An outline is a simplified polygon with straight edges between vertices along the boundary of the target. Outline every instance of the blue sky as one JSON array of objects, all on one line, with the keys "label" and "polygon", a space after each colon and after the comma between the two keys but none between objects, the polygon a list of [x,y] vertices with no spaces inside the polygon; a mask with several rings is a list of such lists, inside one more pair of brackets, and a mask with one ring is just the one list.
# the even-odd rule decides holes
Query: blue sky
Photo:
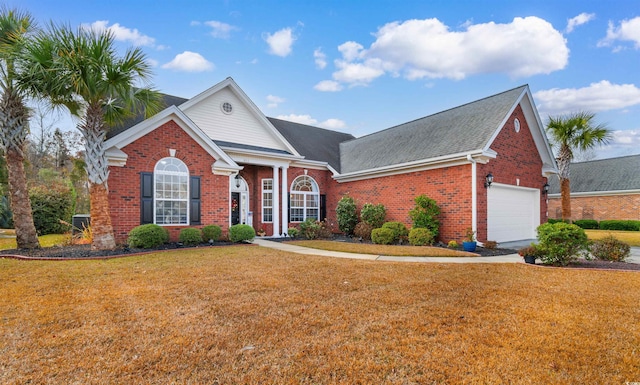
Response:
[{"label": "blue sky", "polygon": [[374,1],[178,1],[8,0],[5,5],[29,11],[42,26],[52,22],[112,30],[122,48],[135,45],[143,48],[154,67],[153,85],[163,93],[189,98],[231,76],[266,115],[351,133],[360,136],[428,115],[528,83],[543,121],[549,116],[584,110],[595,112],[599,122],[606,123],[614,132],[614,141],[594,154],[599,158],[636,154],[640,152],[640,0],[587,1],[538,1]]}]

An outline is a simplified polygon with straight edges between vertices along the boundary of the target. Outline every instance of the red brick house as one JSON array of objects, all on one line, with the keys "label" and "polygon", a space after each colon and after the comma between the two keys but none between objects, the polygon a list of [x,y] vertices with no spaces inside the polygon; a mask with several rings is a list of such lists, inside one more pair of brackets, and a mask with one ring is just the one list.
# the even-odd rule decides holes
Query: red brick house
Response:
[{"label": "red brick house", "polygon": [[[589,219],[600,220],[640,220],[640,155],[628,156],[582,162],[571,163],[571,175],[570,180],[571,194],[572,220]],[[549,218],[562,218],[559,178],[550,178],[549,201]]]},{"label": "red brick house", "polygon": [[[334,224],[336,203],[345,195],[353,196],[360,207],[365,203],[383,203],[387,209],[387,219],[411,224],[408,213],[416,196],[425,194],[436,200],[441,208],[441,240],[461,240],[467,227],[477,230],[478,240],[510,241],[534,238],[537,225],[546,220],[547,204],[541,190],[549,175],[556,172],[555,163],[528,86],[523,86],[439,113],[359,138],[351,135],[266,117],[230,77],[220,83],[189,100],[165,95],[166,109],[149,119],[138,121],[111,131],[105,144],[110,165],[109,188],[112,219],[117,240],[123,243],[132,227],[145,223],[155,223],[168,227],[174,240],[182,227],[217,224],[224,228],[237,223],[246,223],[273,236],[282,236],[291,227],[308,218],[324,218]],[[493,175],[493,183],[485,188],[486,177]]]}]

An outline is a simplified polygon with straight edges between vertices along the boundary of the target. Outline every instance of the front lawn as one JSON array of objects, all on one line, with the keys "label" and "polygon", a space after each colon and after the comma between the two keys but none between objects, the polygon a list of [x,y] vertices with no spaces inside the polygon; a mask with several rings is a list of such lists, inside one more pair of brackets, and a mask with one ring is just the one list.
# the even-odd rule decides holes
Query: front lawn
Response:
[{"label": "front lawn", "polygon": [[288,242],[292,244],[311,248],[334,251],[354,253],[393,256],[415,256],[422,257],[426,256],[433,257],[477,257],[477,254],[439,247],[413,246],[383,245],[332,241],[322,240],[303,240]]},{"label": "front lawn", "polygon": [[[70,238],[70,234],[51,234],[47,235],[38,237],[41,247],[45,247],[60,246],[65,244],[69,242]],[[4,250],[15,249],[17,246],[16,241],[14,237],[0,237],[0,250]],[[4,235],[15,235],[15,232],[12,230],[2,230],[4,233]]]},{"label": "front lawn", "polygon": [[640,246],[640,231],[625,231],[603,230],[585,230],[589,239],[594,240],[601,239],[609,235],[612,235],[619,240],[627,243],[632,246]]},{"label": "front lawn", "polygon": [[73,261],[28,261],[0,259],[0,383],[68,384],[77,383],[162,384],[168,383],[221,384],[343,384],[508,383],[514,384],[575,383],[621,383],[640,380],[640,273],[542,268],[518,264],[426,264],[352,260],[296,255],[251,245],[219,248],[192,249],[105,260]]}]

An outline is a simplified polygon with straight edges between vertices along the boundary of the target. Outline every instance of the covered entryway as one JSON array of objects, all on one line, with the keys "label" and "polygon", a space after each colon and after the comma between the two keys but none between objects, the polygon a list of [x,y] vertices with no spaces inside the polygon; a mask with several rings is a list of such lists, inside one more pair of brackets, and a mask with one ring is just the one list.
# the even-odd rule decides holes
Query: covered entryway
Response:
[{"label": "covered entryway", "polygon": [[487,240],[502,242],[506,242],[531,239],[536,238],[536,229],[540,222],[540,190],[536,189],[494,183],[487,190],[487,221],[488,235]]},{"label": "covered entryway", "polygon": [[251,226],[253,225],[253,221],[252,214],[249,209],[249,202],[248,183],[241,177],[234,177],[230,177],[231,195],[230,204],[231,202],[230,213],[230,217],[231,225],[242,224],[247,224]]}]

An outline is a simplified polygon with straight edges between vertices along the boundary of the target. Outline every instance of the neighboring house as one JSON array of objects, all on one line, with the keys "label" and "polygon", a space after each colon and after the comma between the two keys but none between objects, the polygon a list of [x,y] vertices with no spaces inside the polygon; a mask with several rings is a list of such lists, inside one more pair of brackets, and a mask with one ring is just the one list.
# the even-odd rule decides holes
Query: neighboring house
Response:
[{"label": "neighboring house", "polygon": [[[629,156],[575,163],[570,165],[570,177],[572,220],[588,219],[603,220],[640,220],[640,155]],[[562,218],[559,178],[550,178],[549,201],[549,218]]]},{"label": "neighboring house", "polygon": [[[387,220],[411,224],[408,213],[418,195],[425,194],[437,201],[442,210],[440,240],[462,239],[466,228],[477,230],[478,240],[508,241],[535,238],[535,227],[546,220],[547,204],[540,191],[548,176],[556,172],[555,163],[528,86],[523,86],[452,109],[359,138],[347,134],[266,117],[230,77],[189,100],[165,95],[166,109],[149,119],[136,121],[110,132],[105,146],[110,164],[109,187],[112,218],[117,240],[123,243],[132,227],[145,223],[156,223],[168,228],[174,240],[183,227],[217,224],[226,229],[232,224],[245,223],[278,237],[308,218],[325,219],[337,232],[335,208],[342,196],[352,196],[360,207],[365,203],[383,203],[387,209]],[[493,174],[493,185],[485,188],[485,177]]]}]

